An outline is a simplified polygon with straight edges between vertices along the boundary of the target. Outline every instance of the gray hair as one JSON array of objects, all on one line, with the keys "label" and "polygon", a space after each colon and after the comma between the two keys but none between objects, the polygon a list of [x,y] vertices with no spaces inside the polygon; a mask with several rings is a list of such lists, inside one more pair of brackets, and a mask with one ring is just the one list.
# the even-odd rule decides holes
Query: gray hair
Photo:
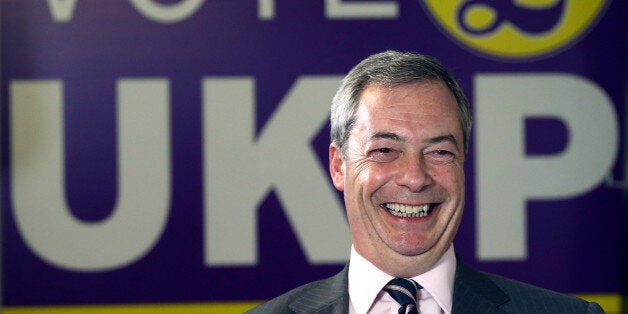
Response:
[{"label": "gray hair", "polygon": [[383,84],[391,86],[416,82],[435,81],[442,81],[447,86],[454,96],[458,105],[459,119],[462,126],[464,150],[466,155],[472,123],[472,118],[469,102],[454,76],[436,59],[431,56],[393,51],[387,51],[369,56],[354,67],[343,80],[332,101],[331,112],[331,141],[337,146],[344,156],[346,152],[345,146],[355,122],[355,116],[363,90],[370,84]]}]

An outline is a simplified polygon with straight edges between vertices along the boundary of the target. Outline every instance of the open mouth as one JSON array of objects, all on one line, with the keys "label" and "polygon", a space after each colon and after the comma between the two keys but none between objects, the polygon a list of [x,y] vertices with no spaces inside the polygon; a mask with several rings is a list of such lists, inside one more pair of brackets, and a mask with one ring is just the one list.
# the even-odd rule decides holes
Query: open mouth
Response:
[{"label": "open mouth", "polygon": [[420,205],[409,205],[393,203],[386,203],[381,206],[387,208],[388,212],[395,216],[401,217],[416,218],[425,217],[429,215],[437,204],[433,203]]}]

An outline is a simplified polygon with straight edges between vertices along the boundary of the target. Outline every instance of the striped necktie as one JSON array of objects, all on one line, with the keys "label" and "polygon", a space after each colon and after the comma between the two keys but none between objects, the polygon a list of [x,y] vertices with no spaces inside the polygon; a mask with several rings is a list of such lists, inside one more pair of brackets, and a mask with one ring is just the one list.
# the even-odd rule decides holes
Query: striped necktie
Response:
[{"label": "striped necktie", "polygon": [[397,302],[402,306],[398,309],[398,314],[406,314],[406,311],[409,307],[409,314],[418,314],[418,311],[416,301],[417,290],[422,288],[418,283],[413,280],[409,279],[399,278],[395,278],[388,283],[383,289],[385,291]]}]

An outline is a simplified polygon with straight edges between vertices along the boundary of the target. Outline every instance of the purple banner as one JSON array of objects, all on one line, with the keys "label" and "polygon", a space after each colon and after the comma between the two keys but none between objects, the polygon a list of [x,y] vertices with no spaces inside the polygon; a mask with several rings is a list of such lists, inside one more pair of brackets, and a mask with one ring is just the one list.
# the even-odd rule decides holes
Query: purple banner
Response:
[{"label": "purple banner", "polygon": [[[344,74],[365,56],[388,49],[425,53],[439,58],[459,79],[472,104],[475,124],[466,166],[467,184],[465,216],[454,244],[457,252],[471,266],[565,293],[620,293],[622,268],[622,182],[625,178],[627,10],[626,1],[465,1],[329,0],[325,1],[133,0],[125,1],[7,0],[0,1],[2,48],[2,299],[5,306],[265,300],[309,281],[332,275],[342,268],[349,256],[350,240],[340,193],[334,190],[327,172],[329,136],[327,117],[331,98]],[[257,288],[244,295],[241,281],[254,281]]]}]

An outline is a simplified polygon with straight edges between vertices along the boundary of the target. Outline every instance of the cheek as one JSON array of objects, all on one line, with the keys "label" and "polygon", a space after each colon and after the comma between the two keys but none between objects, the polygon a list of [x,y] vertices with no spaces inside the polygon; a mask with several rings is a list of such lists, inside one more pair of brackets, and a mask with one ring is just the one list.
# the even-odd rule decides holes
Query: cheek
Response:
[{"label": "cheek", "polygon": [[357,176],[362,185],[362,189],[367,193],[371,193],[375,191],[389,181],[392,176],[392,172],[389,166],[384,165],[374,164],[364,168]]},{"label": "cheek", "polygon": [[465,183],[464,171],[458,165],[453,165],[449,167],[436,167],[428,171],[433,180],[437,181],[440,185],[445,187],[450,190],[456,190],[459,194],[465,192],[463,191]]},{"label": "cheek", "polygon": [[460,187],[461,186],[463,190],[464,189],[465,183],[465,176],[464,169],[462,165],[456,164],[456,165],[453,170],[453,175],[455,179],[454,179]]}]

